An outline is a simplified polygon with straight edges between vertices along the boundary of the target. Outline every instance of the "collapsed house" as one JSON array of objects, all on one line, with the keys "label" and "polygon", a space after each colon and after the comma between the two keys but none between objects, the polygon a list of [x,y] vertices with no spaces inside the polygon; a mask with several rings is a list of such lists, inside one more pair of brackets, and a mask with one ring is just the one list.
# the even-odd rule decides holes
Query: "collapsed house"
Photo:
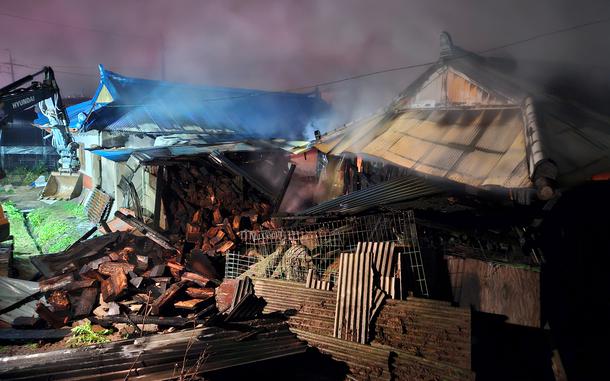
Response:
[{"label": "collapsed house", "polygon": [[[343,377],[353,379],[499,379],[560,379],[564,371],[569,375],[592,374],[596,359],[582,355],[607,313],[607,298],[601,300],[603,266],[593,269],[586,265],[607,249],[603,233],[608,226],[602,215],[589,219],[586,214],[595,207],[608,212],[606,173],[610,170],[607,117],[565,98],[557,98],[507,72],[505,62],[472,54],[454,45],[447,33],[441,35],[441,57],[383,111],[320,136],[310,145],[296,149],[292,142],[249,133],[258,130],[240,110],[198,105],[201,118],[187,125],[181,122],[189,113],[172,114],[177,95],[134,104],[143,95],[133,90],[139,85],[154,85],[103,70],[100,89],[78,121],[83,136],[102,143],[85,143],[83,165],[90,186],[99,185],[90,200],[102,200],[95,216],[107,234],[78,243],[63,253],[31,259],[45,277],[39,282],[11,285],[20,296],[0,304],[0,319],[15,329],[0,330],[0,337],[69,336],[64,324],[86,317],[100,324],[143,335],[145,330],[166,333],[146,340],[131,339],[89,351],[75,349],[50,369],[45,365],[59,354],[38,355],[32,365],[23,365],[24,355],[3,359],[0,376],[27,379],[40,375],[59,377],[67,371],[80,378],[176,377],[170,367],[184,357],[183,368],[197,367],[197,373],[265,360],[301,354],[306,350],[302,342],[347,365]],[[196,351],[185,354],[187,332],[170,332],[198,323]],[[276,109],[260,117],[262,121],[308,120],[312,118],[292,118]],[[316,105],[315,95],[268,94]],[[159,87],[186,98],[195,89]],[[595,307],[595,317],[579,313],[583,306]],[[156,147],[140,147],[137,139],[154,142]],[[209,355],[202,366],[201,350]],[[83,368],[69,370],[81,360]]]},{"label": "collapsed house", "polygon": [[[331,114],[330,106],[321,99],[319,93],[285,93],[257,90],[187,85],[128,77],[109,71],[100,64],[100,83],[92,99],[67,108],[74,139],[81,145],[79,157],[83,176],[83,186],[87,189],[100,188],[115,200],[115,206],[122,206],[122,199],[130,196],[119,189],[121,177],[128,170],[124,165],[132,152],[152,147],[186,146],[209,146],[222,143],[247,143],[248,140],[271,140],[280,148],[288,148],[301,144],[306,131],[325,128]],[[154,188],[155,178],[143,170],[134,175],[142,201],[151,198],[144,194]],[[176,149],[165,155],[176,157],[183,154],[190,155],[214,149],[197,147],[192,151]],[[49,122],[43,115],[34,122],[38,127],[44,127]],[[236,144],[235,150],[239,152],[240,146]],[[150,217],[153,209],[148,209]],[[227,148],[219,147],[221,151]]]}]

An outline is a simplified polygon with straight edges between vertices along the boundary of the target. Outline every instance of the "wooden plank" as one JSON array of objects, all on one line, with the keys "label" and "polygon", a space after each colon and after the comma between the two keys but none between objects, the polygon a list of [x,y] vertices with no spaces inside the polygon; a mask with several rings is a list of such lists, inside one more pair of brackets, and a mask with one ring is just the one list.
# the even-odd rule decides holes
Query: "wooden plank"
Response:
[{"label": "wooden plank", "polygon": [[116,271],[107,279],[101,282],[101,287],[102,297],[105,302],[110,302],[115,300],[121,296],[127,290],[128,284],[127,277],[123,271]]},{"label": "wooden plank", "polygon": [[174,303],[174,307],[181,309],[195,310],[204,300],[202,299],[188,299],[190,300],[179,301]]},{"label": "wooden plank", "polygon": [[157,298],[151,307],[151,315],[158,315],[162,307],[172,300],[182,288],[186,285],[186,281],[183,281],[172,284],[159,298]]},{"label": "wooden plank", "polygon": [[181,279],[183,280],[187,280],[196,284],[202,287],[206,287],[210,281],[210,279],[203,276],[199,274],[191,272],[186,272],[181,275]]},{"label": "wooden plank", "polygon": [[125,274],[135,269],[135,265],[125,262],[105,262],[100,264],[98,268],[98,272],[104,275],[108,276],[112,276],[115,272],[119,271]]},{"label": "wooden plank", "polygon": [[46,292],[61,289],[66,286],[74,280],[74,275],[71,273],[67,273],[39,281],[40,292]]},{"label": "wooden plank", "polygon": [[87,316],[90,315],[97,301],[99,293],[99,289],[95,287],[91,287],[83,289],[82,293],[76,300],[76,302],[73,306],[73,313],[75,317]]}]

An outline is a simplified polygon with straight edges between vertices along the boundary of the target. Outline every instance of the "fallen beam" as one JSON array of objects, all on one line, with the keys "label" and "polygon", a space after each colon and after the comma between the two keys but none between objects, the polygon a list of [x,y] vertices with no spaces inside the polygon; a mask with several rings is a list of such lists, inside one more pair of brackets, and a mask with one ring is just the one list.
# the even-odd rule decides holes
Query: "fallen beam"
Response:
[{"label": "fallen beam", "polygon": [[69,335],[72,331],[68,328],[62,329],[20,329],[6,328],[4,329],[0,329],[0,341],[9,342],[22,342],[42,340],[59,340]]}]

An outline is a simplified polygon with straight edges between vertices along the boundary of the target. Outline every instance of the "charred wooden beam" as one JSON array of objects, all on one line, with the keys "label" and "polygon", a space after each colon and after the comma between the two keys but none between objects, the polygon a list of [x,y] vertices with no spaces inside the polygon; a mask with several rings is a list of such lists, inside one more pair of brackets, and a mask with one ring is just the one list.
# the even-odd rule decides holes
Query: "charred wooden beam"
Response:
[{"label": "charred wooden beam", "polygon": [[165,326],[184,327],[192,323],[198,324],[205,323],[206,320],[200,319],[192,319],[180,317],[147,316],[129,314],[131,315],[122,315],[99,317],[90,317],[90,320],[94,323],[104,326],[108,326],[116,323],[137,324],[139,325],[144,324],[156,324],[160,326]]},{"label": "charred wooden beam", "polygon": [[200,299],[204,299],[202,300],[208,299],[214,296],[214,289],[212,288],[203,288],[190,287],[186,288],[185,293],[189,296],[193,298]]},{"label": "charred wooden beam", "polygon": [[162,234],[156,230],[148,226],[141,221],[134,217],[123,213],[119,211],[115,211],[115,216],[125,222],[131,226],[135,228],[142,233],[147,237],[162,247],[166,249],[175,251],[179,252],[180,251],[171,244],[169,239]]},{"label": "charred wooden beam", "polygon": [[225,169],[235,176],[239,176],[243,177],[246,181],[271,200],[274,200],[276,195],[269,188],[253,177],[247,172],[238,166],[218,150],[215,150],[209,155],[209,159],[214,163]]},{"label": "charred wooden beam", "polygon": [[186,284],[186,282],[182,281],[173,284],[152,304],[151,309],[151,314],[158,315],[162,307],[172,300],[177,294]]},{"label": "charred wooden beam", "polygon": [[83,289],[83,290],[80,296],[76,298],[75,303],[73,303],[73,314],[75,317],[88,316],[92,311],[97,301],[99,293],[99,289],[95,287],[91,287]]},{"label": "charred wooden beam", "polygon": [[50,325],[54,328],[60,328],[67,324],[68,320],[69,320],[68,316],[62,317],[59,316],[50,310],[42,303],[38,302],[35,310],[38,315]]},{"label": "charred wooden beam", "polygon": [[289,185],[294,172],[296,168],[296,164],[290,163],[290,167],[289,168],[281,189],[279,193],[274,201],[274,208],[273,212],[276,213],[279,209]]},{"label": "charred wooden beam", "polygon": [[116,272],[122,272],[126,274],[135,269],[135,265],[129,263],[123,262],[105,262],[99,265],[98,272],[107,276],[112,276]]},{"label": "charred wooden beam", "polygon": [[30,329],[26,330],[20,329],[6,328],[8,329],[0,329],[0,341],[13,342],[23,342],[43,340],[60,340],[67,336],[71,333],[70,329]]},{"label": "charred wooden beam", "polygon": [[74,281],[74,277],[72,273],[68,273],[39,281],[40,292],[46,292],[61,289],[65,287]]}]

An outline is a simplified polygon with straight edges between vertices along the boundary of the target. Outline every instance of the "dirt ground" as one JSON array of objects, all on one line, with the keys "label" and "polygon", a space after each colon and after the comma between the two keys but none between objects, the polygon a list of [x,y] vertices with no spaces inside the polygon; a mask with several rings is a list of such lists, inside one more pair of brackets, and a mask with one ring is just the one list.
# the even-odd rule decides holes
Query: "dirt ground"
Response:
[{"label": "dirt ground", "polygon": [[24,210],[29,210],[44,207],[48,204],[38,199],[41,192],[43,188],[34,188],[27,186],[13,186],[12,188],[14,192],[9,193],[5,192],[0,193],[0,202],[13,201],[19,209]]}]

